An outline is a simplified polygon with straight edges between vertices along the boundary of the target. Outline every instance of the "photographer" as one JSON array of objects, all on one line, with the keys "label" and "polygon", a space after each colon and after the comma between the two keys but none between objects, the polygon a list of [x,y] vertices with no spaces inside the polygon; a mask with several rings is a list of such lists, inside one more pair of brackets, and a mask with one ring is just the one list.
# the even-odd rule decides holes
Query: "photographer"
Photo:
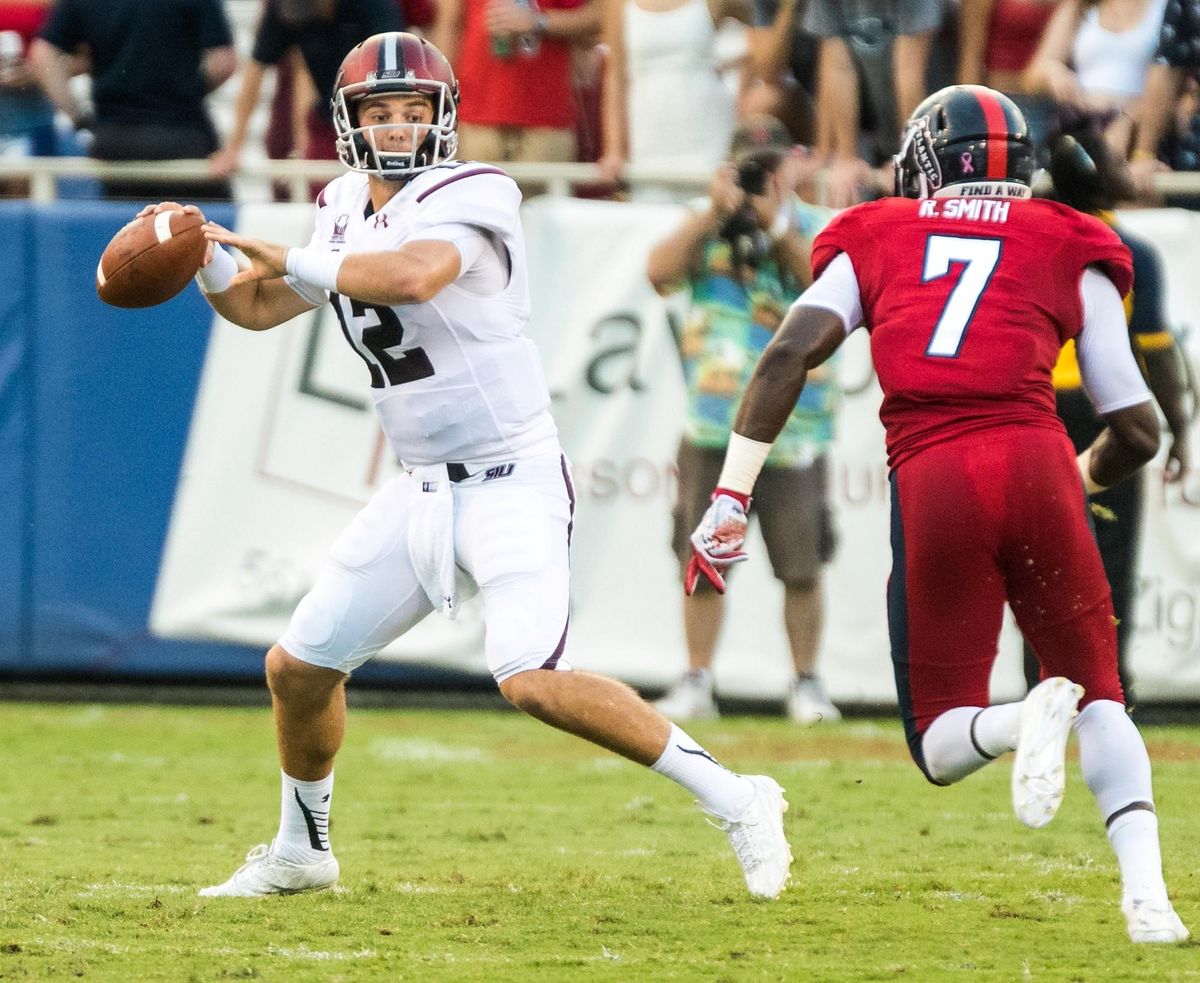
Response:
[{"label": "photographer", "polygon": [[[721,466],[738,402],[757,361],[793,301],[810,282],[810,243],[833,213],[802,201],[796,190],[807,175],[807,158],[777,119],[757,115],[743,121],[733,136],[730,158],[713,177],[709,196],[649,255],[648,278],[661,295],[685,286],[691,291],[689,312],[680,343],[688,393],[685,429],[678,453],[679,493],[674,515],[674,550],[685,565],[691,554],[688,536],[703,515]],[[832,416],[837,394],[829,365],[810,375],[804,394],[775,445],[756,490],[753,513],[759,519],[773,572],[785,586],[784,620],[796,674],[787,701],[789,716],[802,724],[839,718],[814,672],[823,616],[819,569],[833,552],[833,534],[828,507],[826,450],[832,435]],[[666,715],[679,719],[716,717],[711,666],[724,615],[723,599],[702,578],[694,595],[685,598],[683,611],[689,670],[658,706]]]}]

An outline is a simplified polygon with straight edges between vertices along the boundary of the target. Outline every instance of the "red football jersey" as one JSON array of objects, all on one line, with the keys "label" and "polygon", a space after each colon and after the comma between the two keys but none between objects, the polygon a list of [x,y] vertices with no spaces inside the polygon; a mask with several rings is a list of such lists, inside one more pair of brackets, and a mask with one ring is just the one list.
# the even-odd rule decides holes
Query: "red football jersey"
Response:
[{"label": "red football jersey", "polygon": [[880,416],[886,431],[889,467],[929,445],[980,429],[1035,426],[1061,430],[1050,375],[1064,341],[1077,335],[1082,326],[1081,279],[1085,267],[1097,264],[1124,296],[1132,284],[1132,257],[1113,230],[1095,218],[1048,200],[963,197],[923,199],[889,198],[856,206],[838,215],[818,236],[812,254],[814,278],[841,252],[848,254],[857,276],[873,361],[884,395]]}]

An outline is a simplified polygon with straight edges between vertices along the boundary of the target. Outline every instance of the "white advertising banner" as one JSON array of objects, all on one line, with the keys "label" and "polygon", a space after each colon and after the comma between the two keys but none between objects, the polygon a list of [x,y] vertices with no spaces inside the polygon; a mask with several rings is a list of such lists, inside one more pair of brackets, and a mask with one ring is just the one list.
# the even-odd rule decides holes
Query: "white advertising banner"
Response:
[{"label": "white advertising banner", "polygon": [[[685,666],[679,573],[670,547],[675,455],[685,398],[676,340],[683,304],[657,298],[643,276],[648,251],[683,217],[678,205],[595,202],[543,196],[524,205],[534,315],[529,332],[542,350],[564,445],[573,462],[578,502],[573,545],[572,611],[568,655],[572,663],[649,687],[666,686]],[[363,365],[344,342],[334,316],[325,308],[266,333],[247,332],[217,319],[203,377],[152,613],[152,631],[168,637],[203,638],[267,646],[276,641],[339,531],[394,468],[369,407]],[[839,416],[832,485],[840,543],[825,579],[827,613],[820,668],[833,698],[848,703],[894,703],[884,593],[890,560],[888,542],[889,499],[876,384],[863,331],[844,347],[840,369],[846,393]],[[1200,694],[1200,480],[1164,490],[1158,465],[1151,468],[1133,663],[1145,698],[1194,698]],[[735,577],[715,667],[719,692],[732,696],[781,699],[792,671],[782,624],[782,590],[772,578],[762,545],[751,539],[751,557]],[[480,609],[470,602],[455,623],[434,615],[380,657],[484,674]],[[1200,229],[1191,213],[1145,212],[1130,216],[1129,224],[1166,247],[1172,317],[1183,327],[1200,312],[1200,284],[1185,278],[1197,258]],[[240,210],[239,230],[276,241],[306,242],[312,223],[308,206],[261,205]],[[993,688],[997,700],[1022,693],[1018,638],[1010,623],[1005,628]]]}]

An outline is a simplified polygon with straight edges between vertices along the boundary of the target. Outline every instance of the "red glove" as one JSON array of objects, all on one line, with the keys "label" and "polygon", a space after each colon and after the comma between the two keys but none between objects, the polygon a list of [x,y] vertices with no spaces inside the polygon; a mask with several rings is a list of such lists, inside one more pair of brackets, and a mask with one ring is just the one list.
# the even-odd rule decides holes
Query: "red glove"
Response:
[{"label": "red glove", "polygon": [[704,575],[719,593],[725,593],[725,581],[721,571],[732,564],[745,560],[747,556],[742,550],[747,529],[747,511],[750,505],[750,497],[742,493],[718,487],[713,492],[710,505],[697,528],[690,537],[693,552],[685,571],[684,586],[686,595],[693,595],[700,574]]}]

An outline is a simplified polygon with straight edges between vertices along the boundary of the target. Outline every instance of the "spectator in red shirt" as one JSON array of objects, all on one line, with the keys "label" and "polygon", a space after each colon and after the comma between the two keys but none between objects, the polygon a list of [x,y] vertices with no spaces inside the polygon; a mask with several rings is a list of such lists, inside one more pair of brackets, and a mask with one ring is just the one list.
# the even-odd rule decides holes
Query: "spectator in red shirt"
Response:
[{"label": "spectator in red shirt", "polygon": [[464,159],[567,162],[577,160],[576,119],[577,109],[571,83],[573,43],[594,41],[600,29],[601,14],[598,0],[546,0],[541,4],[511,0],[440,0],[433,39],[453,64],[463,96],[459,111],[459,156]]},{"label": "spectator in red shirt", "polygon": [[961,0],[958,17],[959,55],[958,81],[967,84],[984,84],[1009,96],[1023,112],[1035,147],[1041,146],[1053,114],[1053,100],[1029,92],[1024,74],[1034,58],[1045,30],[1061,0]]}]

